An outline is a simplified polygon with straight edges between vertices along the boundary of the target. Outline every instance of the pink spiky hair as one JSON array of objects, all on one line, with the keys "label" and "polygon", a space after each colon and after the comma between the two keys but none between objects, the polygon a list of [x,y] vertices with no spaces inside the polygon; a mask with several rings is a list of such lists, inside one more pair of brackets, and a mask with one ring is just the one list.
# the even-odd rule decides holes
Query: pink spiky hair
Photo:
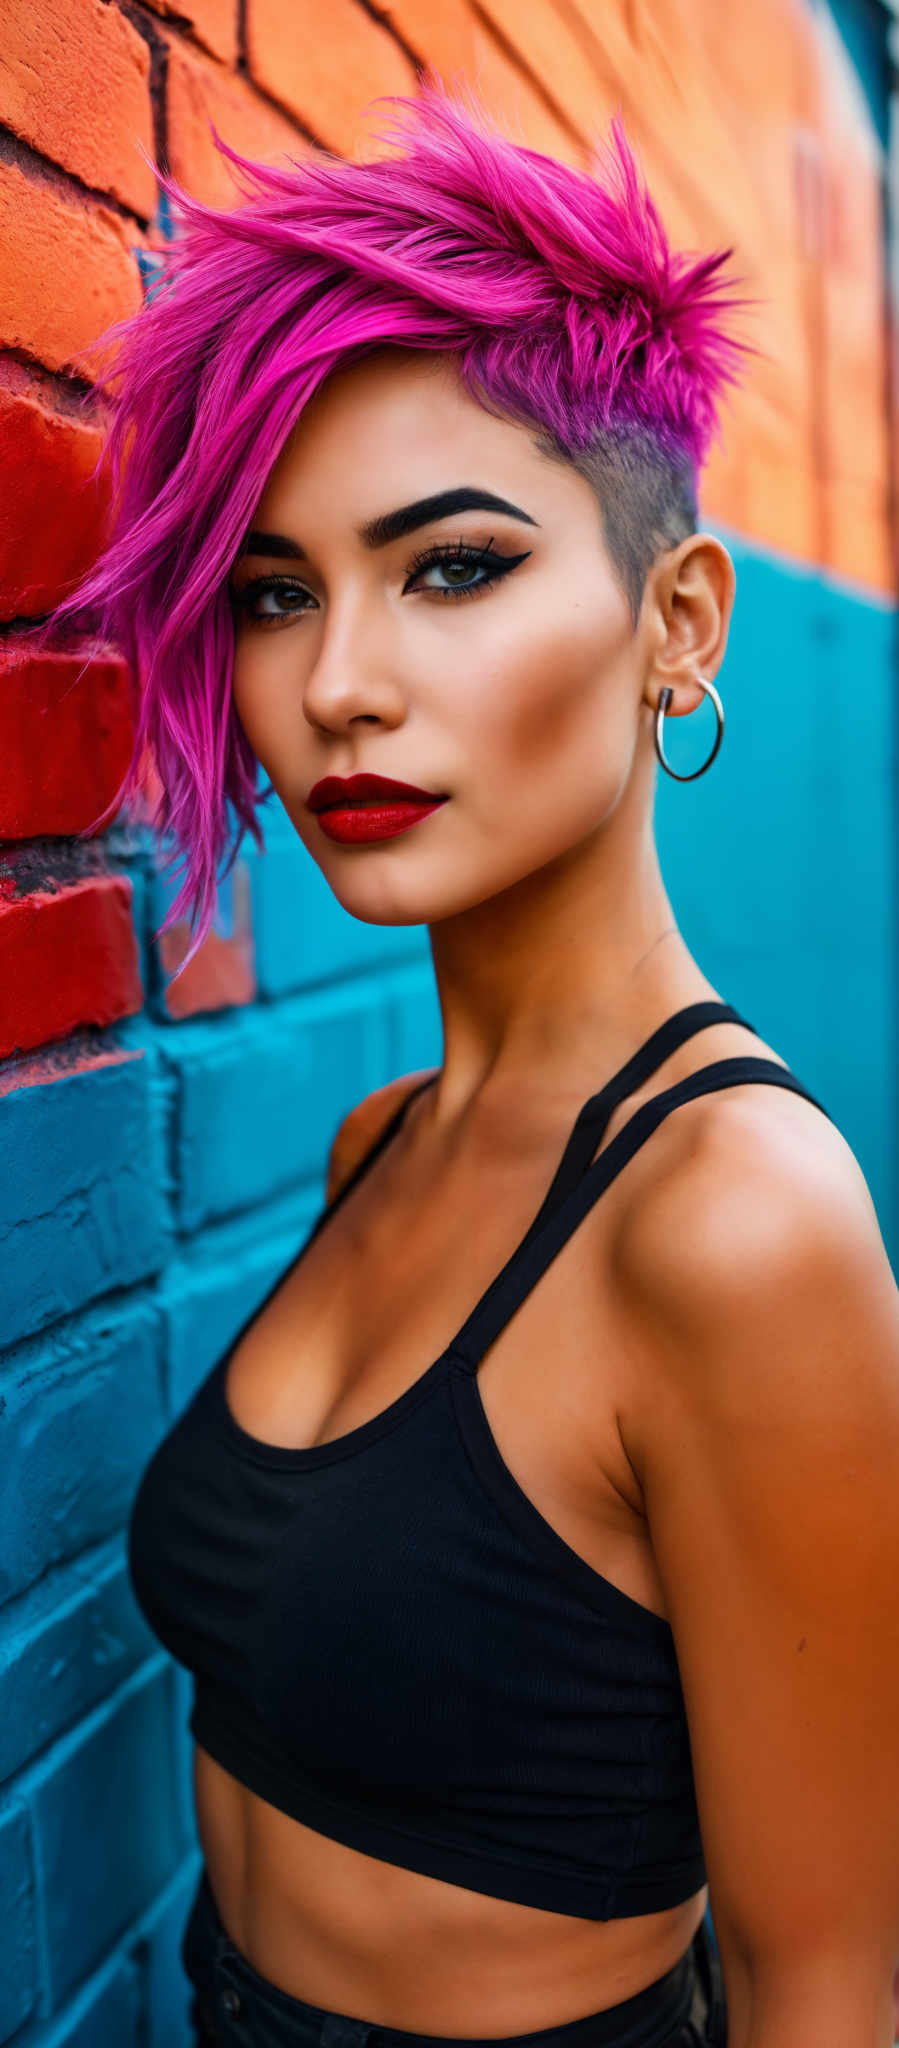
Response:
[{"label": "pink spiky hair", "polygon": [[[158,277],[142,310],[99,338],[118,350],[98,389],[117,385],[105,454],[114,476],[115,519],[108,545],[91,573],[51,616],[52,628],[85,616],[126,653],[134,677],[137,727],[132,763],[114,801],[88,831],[97,831],[129,796],[140,806],[141,764],[148,748],[162,788],[151,822],[185,860],[185,878],[156,936],[186,913],[196,931],[189,960],[213,923],[217,884],[229,871],[245,830],[264,849],[257,811],[275,792],[256,793],[256,762],[230,701],[234,629],[226,580],[272,465],[305,405],[332,370],[387,344],[453,353],[472,396],[487,409],[538,428],[557,453],[575,460],[608,433],[635,433],[683,477],[695,479],[717,426],[717,400],[751,345],[726,333],[721,317],[739,304],[718,276],[732,249],[693,258],[674,254],[616,116],[588,174],[500,136],[473,97],[467,107],[428,79],[417,99],[395,98],[381,137],[402,153],[351,163],[326,154],[270,166],[241,157],[212,130],[217,149],[233,164],[242,203],[224,211],[207,207],[154,166],[180,231],[161,257]],[[610,532],[610,551],[635,584],[624,541]]]}]

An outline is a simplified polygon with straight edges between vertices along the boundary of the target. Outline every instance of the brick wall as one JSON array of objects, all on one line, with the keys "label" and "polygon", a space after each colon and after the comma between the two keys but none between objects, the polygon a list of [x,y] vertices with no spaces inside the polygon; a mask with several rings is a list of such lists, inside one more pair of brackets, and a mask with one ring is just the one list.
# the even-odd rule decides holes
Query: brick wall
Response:
[{"label": "brick wall", "polygon": [[[881,169],[844,95],[840,57],[800,5],[739,0],[722,44],[717,0],[695,0],[688,53],[675,0],[635,8],[602,0],[329,0],[25,0],[6,0],[0,90],[0,1216],[4,1247],[0,1340],[0,2038],[31,2048],[181,2048],[187,1998],[176,1949],[196,1868],[183,1678],[143,1627],[123,1574],[123,1530],[137,1477],[160,1434],[295,1249],[321,1199],[326,1146],[349,1104],[392,1074],[439,1059],[437,1019],[423,934],[359,926],[341,912],[278,810],[268,811],[266,856],[246,847],[221,895],[221,925],[173,990],[168,984],[188,942],[183,930],[152,938],[170,898],[144,831],[123,817],[93,842],[74,839],[114,793],[130,751],[128,679],[115,649],[85,665],[77,647],[12,665],[4,648],[28,652],[28,629],[92,562],[106,510],[91,476],[103,431],[77,408],[92,376],[91,342],[109,322],[137,306],[167,225],[139,141],[205,200],[223,204],[230,191],[207,121],[248,156],[369,148],[360,110],[374,94],[413,90],[421,60],[473,79],[509,132],[574,163],[619,104],[675,237],[692,246],[737,241],[749,288],[764,291],[767,362],[732,412],[726,449],[712,458],[704,503],[755,546],[848,578],[875,634],[892,587],[883,282],[872,235]],[[808,674],[826,636],[811,622]],[[675,31],[684,57],[675,79],[667,48]],[[763,638],[766,678],[777,688],[776,660]],[[851,379],[851,421],[835,400]]]}]

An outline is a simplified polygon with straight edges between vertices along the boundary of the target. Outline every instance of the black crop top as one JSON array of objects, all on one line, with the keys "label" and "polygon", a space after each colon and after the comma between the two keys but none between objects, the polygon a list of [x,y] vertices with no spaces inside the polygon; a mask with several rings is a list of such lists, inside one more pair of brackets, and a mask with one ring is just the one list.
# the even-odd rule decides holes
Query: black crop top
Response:
[{"label": "black crop top", "polygon": [[[702,1001],[674,1014],[580,1111],[545,1199],[524,1238],[442,1354],[387,1409],[333,1441],[302,1449],[271,1446],[242,1430],[224,1399],[226,1365],[251,1316],[158,1447],[141,1480],[129,1527],[129,1563],[137,1600],[162,1643],[194,1676],[190,1733],[241,1784],[312,1829],[376,1857],[501,1899],[598,1920],[659,1910],[685,1900],[706,1882],[686,1720],[671,1626],[590,1567],[535,1509],[498,1453],[478,1391],[478,1362],[593,1204],[662,1120],[679,1104],[739,1083],[767,1082],[814,1099],[786,1067],[752,1056],[716,1061],[651,1098],[594,1160],[613,1109],[695,1032],[720,1021],[745,1022],[729,1005]],[[410,1100],[415,1087],[305,1241],[309,1243],[397,1129]]]}]

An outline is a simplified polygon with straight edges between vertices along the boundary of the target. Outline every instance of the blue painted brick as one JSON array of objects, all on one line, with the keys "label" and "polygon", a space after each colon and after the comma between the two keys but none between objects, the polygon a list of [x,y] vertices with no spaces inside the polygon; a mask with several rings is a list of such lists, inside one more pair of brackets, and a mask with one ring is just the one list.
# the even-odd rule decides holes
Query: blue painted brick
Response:
[{"label": "blue painted brick", "polygon": [[160,1299],[167,1364],[168,1411],[172,1417],[178,1414],[278,1277],[293,1262],[324,1200],[324,1187],[271,1204],[247,1218],[208,1230],[190,1250],[189,1256],[171,1263]]},{"label": "blue painted brick", "polygon": [[41,1329],[110,1289],[133,1284],[160,1268],[167,1246],[161,1111],[158,1082],[149,1057],[125,1055],[121,1062],[61,1076],[48,1083],[12,1089],[0,1102],[0,1242],[4,1244],[3,1285],[0,1295],[0,1347]]},{"label": "blue painted brick", "polygon": [[[16,2048],[144,2048],[141,2011],[139,1974],[134,1964],[118,1954],[68,2001],[60,2012],[35,2030],[30,2029],[16,2044]],[[192,2044],[184,2043],[182,2048],[192,2048]]]},{"label": "blue painted brick", "polygon": [[7,1778],[115,1688],[142,1661],[159,1650],[138,1609],[130,1587],[119,1537],[113,1544],[52,1572],[0,1613],[0,1780]]},{"label": "blue painted brick", "polygon": [[170,1661],[160,1653],[76,1730],[57,1743],[16,1781],[17,1792],[30,1809],[35,1835],[49,2012],[99,1963],[122,1934],[151,1903],[190,1848],[179,1813],[172,1767],[173,1675]]},{"label": "blue painted brick", "polygon": [[344,988],[223,1019],[185,1023],[166,1042],[164,1055],[178,1081],[175,1174],[180,1228],[187,1233],[297,1184],[320,1177],[337,1124],[356,1101],[378,1084],[385,1067],[384,1019],[380,1008],[354,990]]},{"label": "blue painted brick", "polygon": [[143,1979],[143,2002],[146,2015],[146,2031],[141,2048],[192,2048],[193,2037],[189,2025],[189,2009],[193,1993],[180,1958],[180,1946],[198,1880],[202,1859],[196,1851],[178,1873],[174,1881],[141,1924],[141,1938],[138,1951]]},{"label": "blue painted brick", "polygon": [[139,1981],[135,1969],[124,1961],[119,1961],[111,1974],[105,1977],[88,2005],[79,2009],[59,2030],[55,2030],[46,2048],[114,2048],[144,2048],[140,2003]]},{"label": "blue painted brick", "polygon": [[38,1992],[38,1966],[34,1910],[35,1884],[28,1816],[24,1805],[16,1800],[5,1804],[0,1812],[0,2041],[6,2041],[21,2027],[35,2008]]},{"label": "blue painted brick", "polygon": [[246,840],[251,883],[256,971],[260,995],[271,998],[349,976],[367,974],[374,968],[389,968],[405,961],[430,958],[426,926],[397,926],[369,924],[351,916],[337,900],[319,868],[298,837],[281,805],[276,805],[262,814],[266,848],[262,855]]},{"label": "blue painted brick", "polygon": [[47,1569],[124,1525],[143,1465],[165,1422],[158,1357],[160,1333],[152,1303],[145,1299],[97,1313],[17,1347],[0,1365],[4,1457],[0,1465],[0,1601],[21,1592]]},{"label": "blue painted brick", "polygon": [[194,1791],[194,1743],[188,1727],[193,1697],[193,1683],[190,1672],[173,1662],[174,1732],[175,1758],[175,1785],[183,1825],[189,1838],[195,1847],[199,1848]]}]

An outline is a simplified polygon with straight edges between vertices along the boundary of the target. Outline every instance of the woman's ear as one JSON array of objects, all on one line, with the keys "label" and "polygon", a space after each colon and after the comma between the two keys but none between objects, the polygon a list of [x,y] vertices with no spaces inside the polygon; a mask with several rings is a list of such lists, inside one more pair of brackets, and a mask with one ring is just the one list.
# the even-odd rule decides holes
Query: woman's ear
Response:
[{"label": "woman's ear", "polygon": [[651,655],[643,696],[655,712],[663,686],[673,690],[668,716],[689,715],[702,701],[705,692],[695,683],[697,675],[713,681],[724,658],[737,581],[733,561],[724,545],[711,534],[701,533],[688,536],[677,548],[664,554],[650,572],[644,600]]}]

